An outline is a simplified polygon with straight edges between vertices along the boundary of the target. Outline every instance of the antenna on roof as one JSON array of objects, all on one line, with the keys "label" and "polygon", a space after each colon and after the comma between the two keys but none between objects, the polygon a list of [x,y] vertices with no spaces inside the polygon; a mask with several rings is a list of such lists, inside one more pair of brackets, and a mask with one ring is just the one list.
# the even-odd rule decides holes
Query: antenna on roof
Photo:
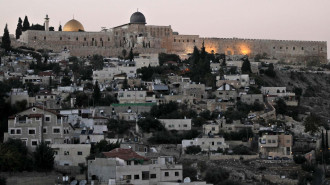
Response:
[{"label": "antenna on roof", "polygon": [[139,12],[138,8],[137,7],[137,12]]}]

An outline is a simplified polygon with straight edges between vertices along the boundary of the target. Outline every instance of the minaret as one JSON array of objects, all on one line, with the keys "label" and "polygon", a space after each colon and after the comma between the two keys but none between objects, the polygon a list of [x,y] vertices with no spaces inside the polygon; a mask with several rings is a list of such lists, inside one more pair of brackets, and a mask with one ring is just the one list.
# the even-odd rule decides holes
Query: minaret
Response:
[{"label": "minaret", "polygon": [[49,20],[48,15],[46,15],[45,22],[45,31],[49,31]]}]

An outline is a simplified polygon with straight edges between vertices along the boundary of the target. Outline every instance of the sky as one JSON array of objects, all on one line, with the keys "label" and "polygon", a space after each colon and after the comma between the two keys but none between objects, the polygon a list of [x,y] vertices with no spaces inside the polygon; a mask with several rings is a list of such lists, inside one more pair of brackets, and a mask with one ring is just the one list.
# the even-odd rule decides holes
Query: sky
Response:
[{"label": "sky", "polygon": [[[60,23],[63,25],[74,17],[84,25],[85,31],[100,31],[102,26],[109,28],[128,23],[131,14],[138,10],[144,14],[148,25],[171,25],[173,31],[177,31],[181,34],[185,34],[200,35],[201,37],[238,38],[265,39],[292,40],[305,40],[326,41],[330,44],[330,0],[97,0],[93,1],[89,0],[0,0],[0,36],[7,22],[10,34],[14,34],[19,16],[23,19],[27,14],[30,24],[35,23],[43,24],[45,15],[48,14],[50,19],[50,26],[54,26],[56,31]],[[330,47],[328,47],[328,53],[330,53]]]}]

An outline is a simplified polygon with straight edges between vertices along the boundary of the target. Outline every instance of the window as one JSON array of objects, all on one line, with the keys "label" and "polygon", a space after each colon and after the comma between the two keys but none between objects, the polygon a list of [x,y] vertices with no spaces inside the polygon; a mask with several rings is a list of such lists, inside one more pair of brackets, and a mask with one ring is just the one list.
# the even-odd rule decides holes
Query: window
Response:
[{"label": "window", "polygon": [[58,128],[54,128],[53,131],[53,133],[57,134],[60,133],[60,129]]},{"label": "window", "polygon": [[276,143],[276,140],[272,140],[272,143]]},{"label": "window", "polygon": [[156,178],[156,174],[150,174],[150,178],[152,179]]},{"label": "window", "polygon": [[54,151],[54,155],[58,155],[58,151]]},{"label": "window", "polygon": [[45,119],[45,121],[50,122],[50,116],[46,116]]},{"label": "window", "polygon": [[132,179],[132,176],[130,175],[124,175],[123,178],[124,180],[128,180]]},{"label": "window", "polygon": [[78,41],[78,37],[76,37],[76,41]]},{"label": "window", "polygon": [[291,140],[286,140],[286,143],[291,143]]},{"label": "window", "polygon": [[32,146],[36,146],[38,143],[38,141],[32,141],[31,144]]},{"label": "window", "polygon": [[17,129],[16,132],[16,134],[21,134],[21,129]]},{"label": "window", "polygon": [[217,145],[221,145],[223,143],[221,142],[217,142]]},{"label": "window", "polygon": [[188,127],[187,124],[184,124],[183,127]]},{"label": "window", "polygon": [[46,37],[44,37],[44,40],[46,40]]},{"label": "window", "polygon": [[69,151],[64,151],[64,155],[69,155]]},{"label": "window", "polygon": [[131,161],[126,161],[127,166],[128,165],[131,165]]},{"label": "window", "polygon": [[38,117],[35,118],[37,122],[38,121],[41,119]]},{"label": "window", "polygon": [[212,127],[212,131],[215,131],[215,127]]},{"label": "window", "polygon": [[77,155],[82,155],[82,153],[83,152],[79,151],[78,150]]},{"label": "window", "polygon": [[179,176],[179,172],[175,172],[175,176]]},{"label": "window", "polygon": [[293,47],[293,50],[295,50],[295,47]]},{"label": "window", "polygon": [[43,128],[43,133],[47,133],[47,129],[45,128]]},{"label": "window", "polygon": [[44,142],[47,144],[51,144],[51,141],[49,140]]},{"label": "window", "polygon": [[36,130],[34,129],[29,129],[28,132],[30,135],[34,135],[36,132]]},{"label": "window", "polygon": [[39,96],[36,98],[40,99],[42,97]]},{"label": "window", "polygon": [[60,40],[62,40],[62,37],[60,37]]},{"label": "window", "polygon": [[304,50],[304,47],[302,47],[301,50]]},{"label": "window", "polygon": [[139,179],[139,175],[134,175],[134,179]]},{"label": "window", "polygon": [[271,140],[267,140],[267,143],[271,143]]},{"label": "window", "polygon": [[149,180],[149,171],[142,171],[142,180]]},{"label": "window", "polygon": [[134,161],[134,165],[138,165],[138,161]]},{"label": "window", "polygon": [[168,177],[166,176],[169,176],[169,172],[165,172],[164,175],[164,176]]},{"label": "window", "polygon": [[273,49],[276,49],[276,47],[273,47]]}]

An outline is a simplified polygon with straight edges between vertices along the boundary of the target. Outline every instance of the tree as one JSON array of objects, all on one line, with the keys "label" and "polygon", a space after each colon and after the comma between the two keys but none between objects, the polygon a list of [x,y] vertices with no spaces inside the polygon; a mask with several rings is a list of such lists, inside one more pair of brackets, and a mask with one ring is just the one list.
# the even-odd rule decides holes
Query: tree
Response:
[{"label": "tree", "polygon": [[93,97],[95,104],[98,104],[100,102],[101,98],[101,94],[99,86],[98,81],[96,81],[94,86],[93,89]]},{"label": "tree", "polygon": [[280,99],[276,101],[276,107],[275,105],[276,110],[276,114],[280,114],[284,115],[285,114],[287,110],[287,106],[285,102],[281,97]]},{"label": "tree", "polygon": [[62,31],[62,27],[63,26],[59,25],[58,31]]},{"label": "tree", "polygon": [[219,184],[219,182],[222,182],[228,179],[230,174],[229,172],[224,169],[220,167],[210,167],[206,172],[204,180],[205,180],[208,182],[206,183]]},{"label": "tree", "polygon": [[9,51],[11,48],[11,42],[10,38],[7,24],[6,24],[3,35],[2,40],[1,47],[5,49],[7,51]]},{"label": "tree", "polygon": [[326,130],[325,141],[325,146],[326,150],[329,150],[329,146],[328,139],[329,141],[328,136],[328,130]]},{"label": "tree", "polygon": [[197,154],[201,152],[201,148],[202,147],[193,145],[191,146],[186,147],[185,153],[188,154]]},{"label": "tree", "polygon": [[134,59],[134,56],[133,49],[132,47],[129,53],[128,59],[131,61],[135,60]]},{"label": "tree", "polygon": [[303,124],[304,124],[305,128],[305,132],[310,132],[312,135],[320,130],[320,128],[318,128],[322,125],[321,122],[321,118],[313,113],[312,113],[307,117],[306,118]]},{"label": "tree", "polygon": [[324,137],[324,133],[322,129],[321,134],[321,147],[319,148],[324,149],[325,149],[325,144]]},{"label": "tree", "polygon": [[119,120],[119,121],[114,119],[110,119],[107,125],[107,126],[110,132],[111,131],[115,131],[116,134],[122,134],[129,130],[130,129],[130,125],[128,121],[123,120]]},{"label": "tree", "polygon": [[125,78],[122,85],[122,89],[128,89],[129,85],[128,87],[128,82],[127,78]]},{"label": "tree", "polygon": [[161,124],[159,120],[151,118],[152,117],[146,117],[148,118],[141,119],[138,121],[138,125],[142,130],[143,132],[150,133],[152,131],[160,131],[165,130],[164,126]]},{"label": "tree", "polygon": [[70,77],[66,76],[64,76],[61,81],[61,85],[64,86],[71,86],[71,84],[72,82]]},{"label": "tree", "polygon": [[48,146],[45,142],[41,142],[36,148],[36,149],[34,153],[34,161],[35,167],[37,171],[45,171],[47,172],[52,170],[54,165],[54,153],[53,149]]},{"label": "tree", "polygon": [[0,184],[2,185],[6,185],[7,183],[7,181],[5,177],[1,177],[0,175]]},{"label": "tree", "polygon": [[93,55],[92,59],[91,60],[92,66],[93,64],[93,69],[96,70],[102,70],[104,66],[104,64],[103,57],[100,55]]},{"label": "tree", "polygon": [[17,139],[10,139],[4,143],[0,144],[0,171],[7,171],[11,172],[15,171],[32,170],[32,165],[33,167],[32,161],[28,156],[28,150],[21,140]]},{"label": "tree", "polygon": [[243,64],[242,65],[241,70],[243,74],[248,74],[252,72],[251,69],[251,65],[249,59],[246,57],[245,57],[241,60],[243,60]]},{"label": "tree", "polygon": [[24,19],[22,31],[26,31],[26,30],[30,29],[30,24],[28,20],[28,18],[26,15]]},{"label": "tree", "polygon": [[127,54],[127,50],[125,48],[124,50],[123,48],[122,53],[123,58],[125,58]]},{"label": "tree", "polygon": [[22,25],[22,21],[20,17],[19,18],[16,31],[16,39],[19,39],[21,34],[22,34],[22,30],[23,26]]},{"label": "tree", "polygon": [[274,65],[272,64],[273,63],[269,64],[268,68],[265,72],[266,75],[273,78],[276,77],[276,73],[274,69]]}]

